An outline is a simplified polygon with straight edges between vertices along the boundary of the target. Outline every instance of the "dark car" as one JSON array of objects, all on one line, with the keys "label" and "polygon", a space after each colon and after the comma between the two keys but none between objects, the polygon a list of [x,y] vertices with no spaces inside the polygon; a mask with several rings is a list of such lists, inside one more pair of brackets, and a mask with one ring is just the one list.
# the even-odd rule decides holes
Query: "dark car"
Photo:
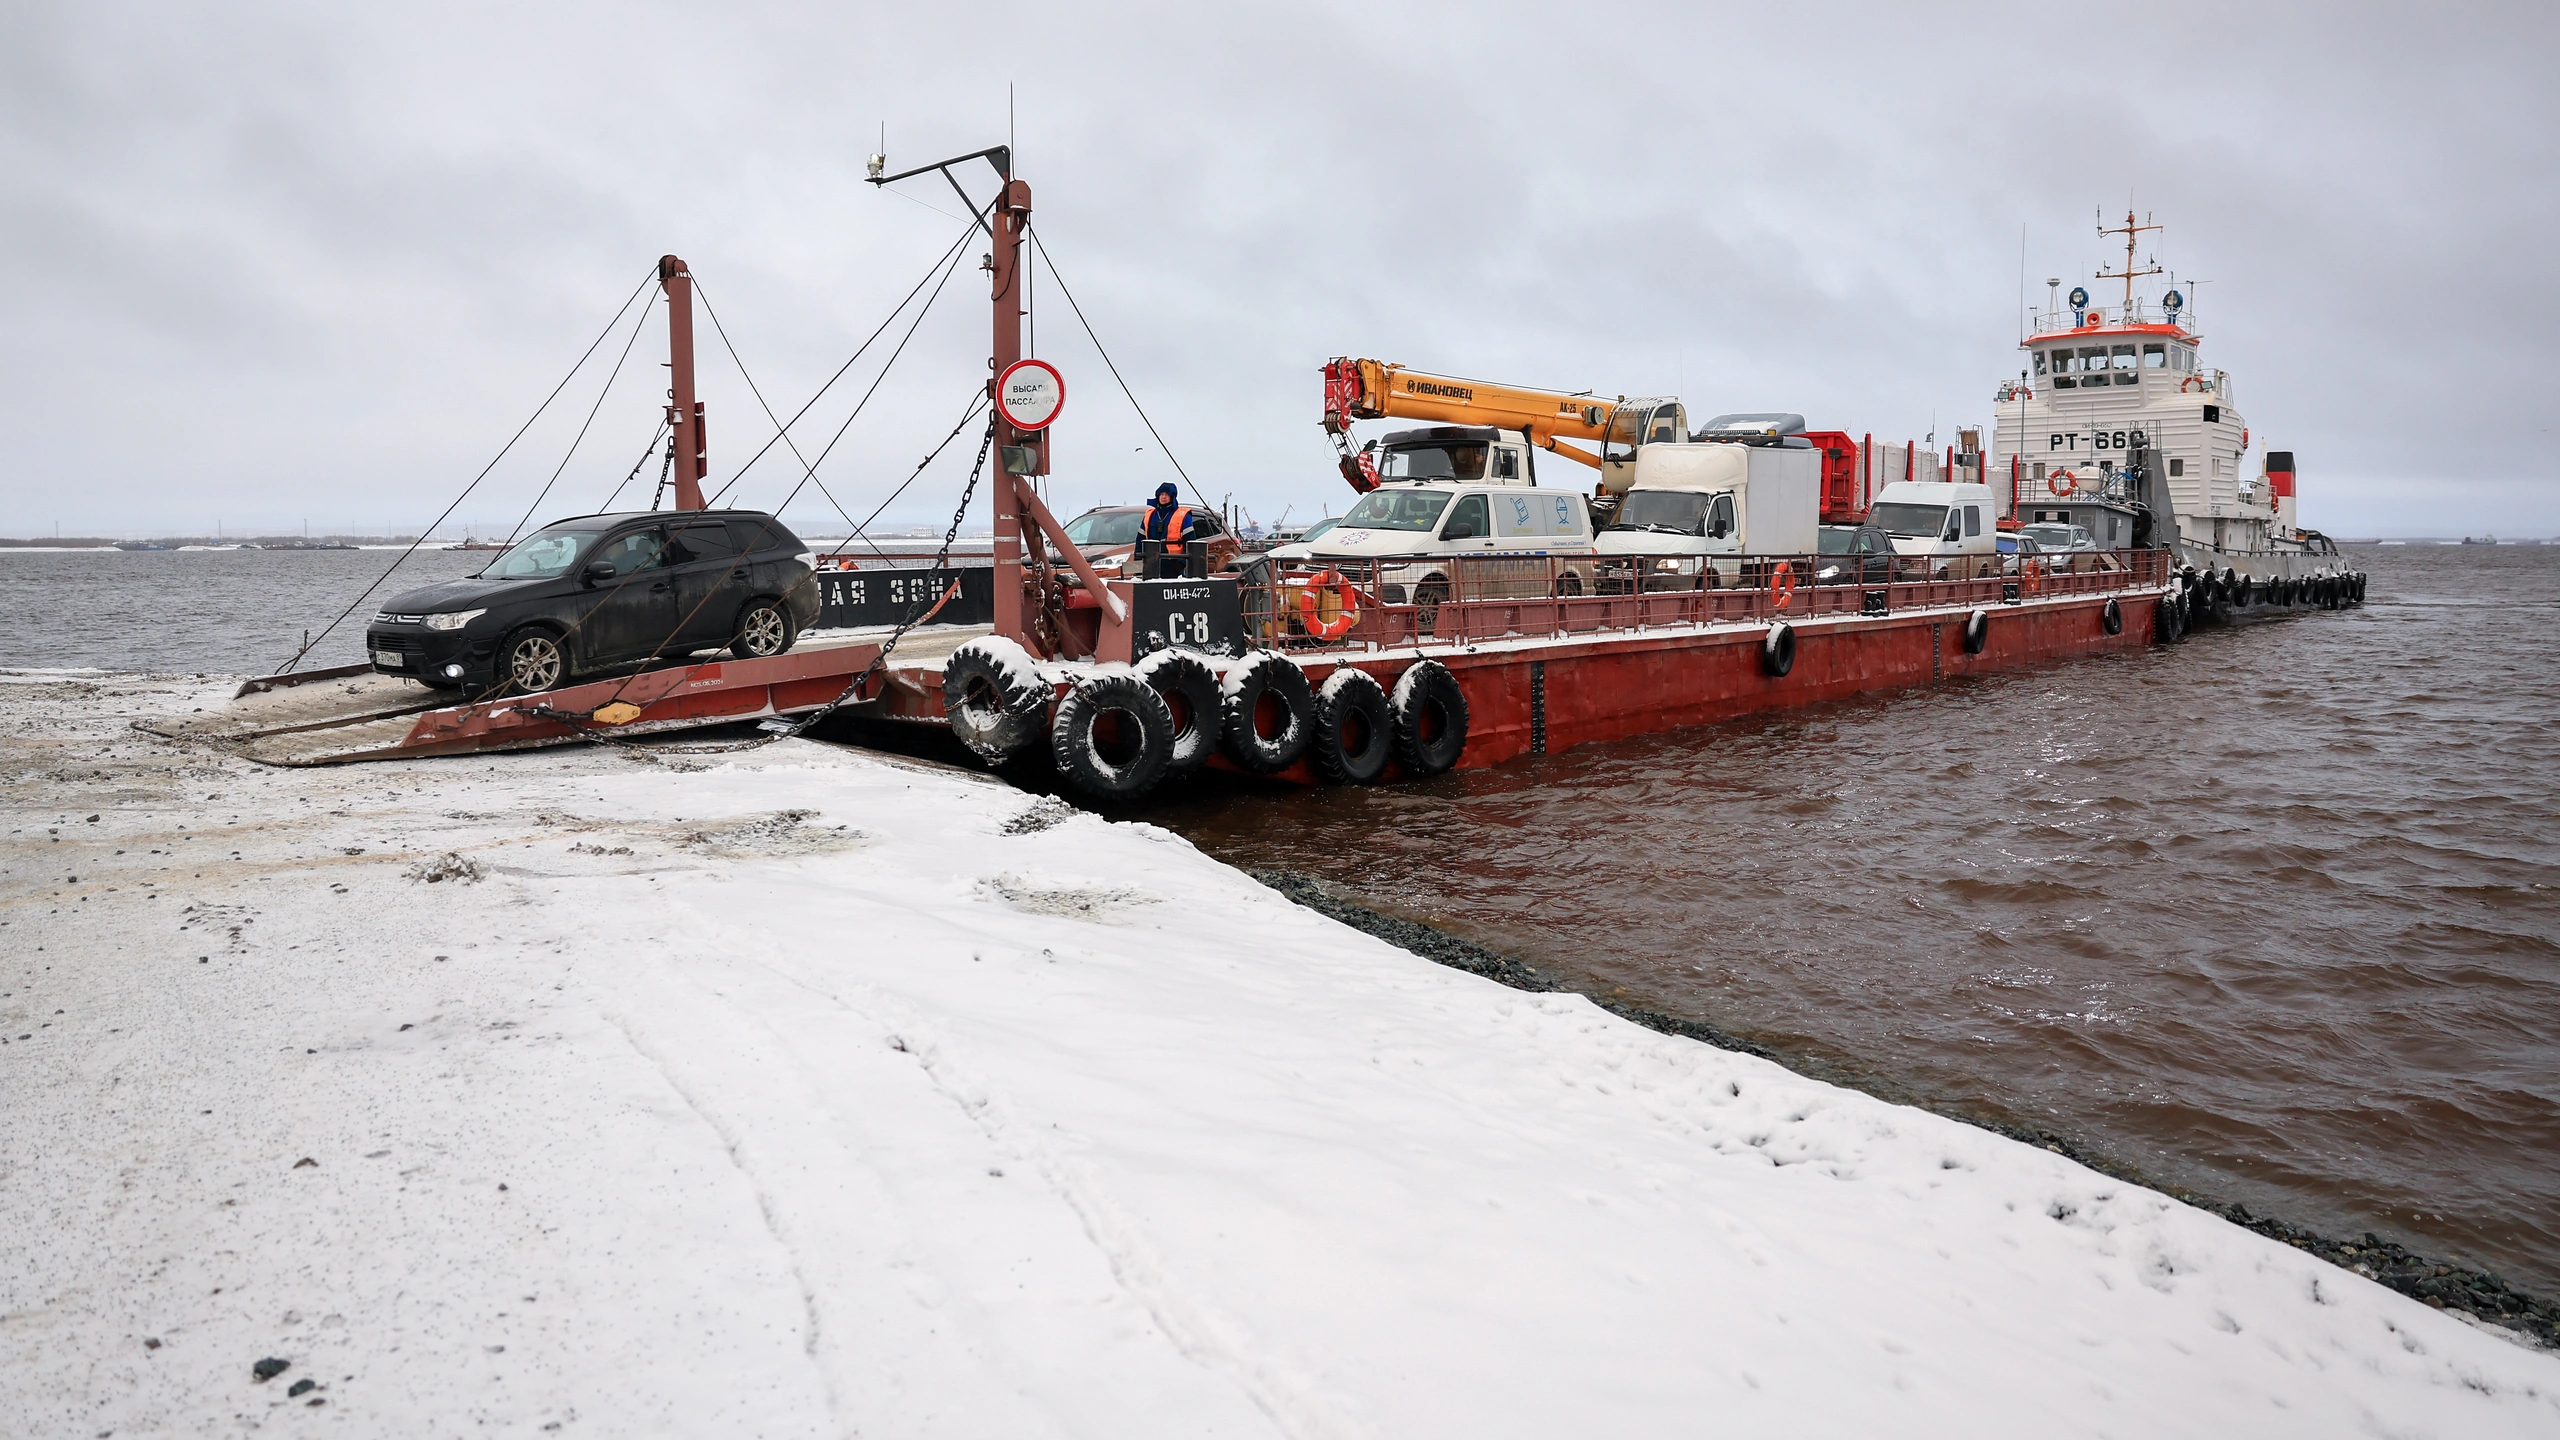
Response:
[{"label": "dark car", "polygon": [[1816,584],[1881,584],[1892,579],[1895,551],[1890,535],[1871,523],[1825,524],[1819,526]]},{"label": "dark car", "polygon": [[781,654],[820,612],[811,552],[797,536],[768,514],[732,510],[598,514],[558,521],[510,546],[476,575],[407,592],[389,601],[366,629],[374,670],[477,693],[542,691],[591,674],[725,646],[742,658]]}]

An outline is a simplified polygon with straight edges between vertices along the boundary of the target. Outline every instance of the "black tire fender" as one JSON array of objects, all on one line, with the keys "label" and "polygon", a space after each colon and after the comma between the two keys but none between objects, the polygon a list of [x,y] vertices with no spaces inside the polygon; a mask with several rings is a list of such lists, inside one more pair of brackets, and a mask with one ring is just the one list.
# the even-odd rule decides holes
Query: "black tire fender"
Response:
[{"label": "black tire fender", "polygon": [[1405,769],[1423,778],[1444,773],[1455,765],[1467,744],[1470,716],[1468,701],[1453,674],[1441,662],[1420,659],[1400,674],[1389,698],[1396,757]]},{"label": "black tire fender", "polygon": [[2243,575],[2237,580],[2233,593],[2234,603],[2244,608],[2250,606],[2256,599],[2261,598],[2255,577]]},{"label": "black tire fender", "polygon": [[2105,603],[2101,613],[2101,624],[2106,634],[2110,636],[2120,635],[2124,624],[2122,611],[2117,599],[2110,597]]},{"label": "black tire fender", "polygon": [[1782,621],[1772,625],[1765,635],[1761,649],[1761,668],[1771,678],[1783,678],[1791,672],[1797,656],[1797,638],[1792,624]]},{"label": "black tire fender", "polygon": [[1188,774],[1203,765],[1215,751],[1223,731],[1222,697],[1216,675],[1204,661],[1188,651],[1169,649],[1153,653],[1135,667],[1137,674],[1166,701],[1174,732],[1173,747],[1166,771],[1169,776]]},{"label": "black tire fender", "polygon": [[2180,636],[2176,603],[2170,595],[2164,594],[2157,600],[2153,638],[2155,643],[2164,644],[2175,643]]},{"label": "black tire fender", "polygon": [[1319,774],[1332,784],[1371,784],[1383,774],[1394,748],[1395,728],[1385,692],[1374,678],[1357,668],[1346,666],[1335,671],[1316,692],[1315,724],[1309,750]]},{"label": "black tire fender", "polygon": [[1975,655],[1981,654],[1988,642],[1989,612],[1984,608],[1976,608],[1968,616],[1963,633],[1962,640],[1965,653]]},{"label": "black tire fender", "polygon": [[1050,729],[1051,750],[1059,773],[1072,787],[1097,800],[1122,801],[1144,794],[1163,778],[1174,749],[1174,721],[1164,699],[1152,685],[1132,671],[1116,671],[1088,676],[1076,683],[1056,705]]},{"label": "black tire fender", "polygon": [[956,736],[984,759],[997,763],[1022,751],[1045,733],[1053,689],[1026,650],[1009,639],[991,636],[970,641],[955,650],[943,668],[943,697],[946,715]]},{"label": "black tire fender", "polygon": [[[1221,710],[1225,750],[1241,766],[1252,773],[1269,774],[1285,769],[1304,753],[1313,734],[1315,715],[1313,690],[1303,671],[1282,653],[1266,650],[1254,653],[1228,670],[1222,683]],[[1265,736],[1259,722],[1276,714],[1280,725],[1276,732]],[[1275,710],[1265,710],[1265,700],[1272,702]]]}]

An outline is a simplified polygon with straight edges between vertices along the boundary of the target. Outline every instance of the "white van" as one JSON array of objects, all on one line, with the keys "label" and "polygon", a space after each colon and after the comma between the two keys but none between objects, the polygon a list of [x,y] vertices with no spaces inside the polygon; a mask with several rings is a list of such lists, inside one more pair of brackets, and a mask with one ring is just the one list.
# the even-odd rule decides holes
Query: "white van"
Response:
[{"label": "white van", "polygon": [[[1603,588],[1621,594],[1633,588],[1631,569],[1638,562],[1647,568],[1645,588],[1713,588],[1736,580],[1741,555],[1803,556],[1815,552],[1818,541],[1822,457],[1814,449],[1714,442],[1646,445],[1637,452],[1631,480],[1608,525],[1596,538]],[[1610,557],[1645,557],[1611,562]]]},{"label": "white van", "polygon": [[1892,537],[1897,555],[1908,558],[1898,569],[1898,578],[1963,579],[1998,575],[2001,569],[1994,503],[1989,485],[1945,482],[1896,481],[1880,489],[1866,519]]},{"label": "white van", "polygon": [[[1584,594],[1591,587],[1594,548],[1586,498],[1576,492],[1517,485],[1410,481],[1387,483],[1363,496],[1335,527],[1312,543],[1302,566],[1361,561],[1364,572],[1374,563],[1382,602],[1424,606],[1426,625],[1441,600]],[[1446,562],[1461,558],[1473,561],[1461,570]]]}]

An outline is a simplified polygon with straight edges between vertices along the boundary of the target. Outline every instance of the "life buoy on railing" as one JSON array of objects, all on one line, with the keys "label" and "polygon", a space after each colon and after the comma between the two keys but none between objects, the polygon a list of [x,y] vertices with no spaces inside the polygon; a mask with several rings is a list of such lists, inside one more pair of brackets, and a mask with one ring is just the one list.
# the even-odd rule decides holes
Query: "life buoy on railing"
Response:
[{"label": "life buoy on railing", "polygon": [[2182,380],[2180,387],[2181,393],[2188,393],[2202,383],[2202,377],[2191,373]]},{"label": "life buoy on railing", "polygon": [[[1309,634],[1326,639],[1338,638],[1348,633],[1359,620],[1359,592],[1337,571],[1329,569],[1314,577],[1298,592],[1297,603],[1302,626]],[[1332,603],[1332,615],[1327,619],[1323,614],[1328,598]]]},{"label": "life buoy on railing", "polygon": [[2043,568],[2040,562],[2029,560],[2022,564],[2020,572],[2020,587],[2023,594],[2032,595],[2040,591],[2043,579]]},{"label": "life buoy on railing", "polygon": [[2047,478],[2048,490],[2057,497],[2076,493],[2078,489],[2078,478],[2076,473],[2066,468],[2052,472]]},{"label": "life buoy on railing", "polygon": [[1771,572],[1768,587],[1775,608],[1783,612],[1789,608],[1797,588],[1797,579],[1790,561],[1779,560]]}]

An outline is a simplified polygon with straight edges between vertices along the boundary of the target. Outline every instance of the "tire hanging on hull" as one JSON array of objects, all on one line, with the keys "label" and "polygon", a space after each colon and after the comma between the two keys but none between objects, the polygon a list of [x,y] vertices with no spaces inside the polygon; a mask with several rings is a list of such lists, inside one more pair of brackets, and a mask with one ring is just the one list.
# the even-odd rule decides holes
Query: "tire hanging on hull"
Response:
[{"label": "tire hanging on hull", "polygon": [[1797,656],[1797,638],[1792,625],[1782,621],[1772,625],[1765,636],[1761,649],[1761,669],[1770,678],[1783,678],[1791,672]]},{"label": "tire hanging on hull", "polygon": [[1079,682],[1057,703],[1049,734],[1059,774],[1072,786],[1091,798],[1107,802],[1134,799],[1152,788],[1163,776],[1174,749],[1174,720],[1160,693],[1133,672],[1091,675]]},{"label": "tire hanging on hull", "polygon": [[[1226,674],[1221,704],[1226,752],[1243,768],[1255,774],[1273,774],[1290,766],[1305,752],[1312,734],[1315,718],[1314,695],[1304,672],[1282,653],[1265,650],[1247,658]],[[1269,735],[1262,730],[1264,721],[1276,722]]]},{"label": "tire hanging on hull", "polygon": [[990,636],[967,642],[952,653],[943,669],[943,702],[953,733],[984,759],[997,764],[1016,755],[1041,737],[1052,693],[1051,685],[1039,676],[1036,662],[1020,645],[1008,639]]},{"label": "tire hanging on hull", "polygon": [[1389,700],[1396,758],[1406,770],[1424,778],[1444,773],[1457,763],[1467,742],[1470,717],[1466,696],[1453,675],[1441,662],[1420,659],[1400,674]]},{"label": "tire hanging on hull", "polygon": [[1189,774],[1207,761],[1216,750],[1223,731],[1223,706],[1217,676],[1199,657],[1183,650],[1167,649],[1149,656],[1135,667],[1137,675],[1165,700],[1174,726],[1173,748],[1166,769],[1167,778]]},{"label": "tire hanging on hull", "polygon": [[1330,676],[1316,694],[1314,732],[1308,749],[1319,775],[1332,784],[1372,784],[1383,775],[1394,749],[1395,727],[1385,691],[1368,673],[1346,665]]}]

